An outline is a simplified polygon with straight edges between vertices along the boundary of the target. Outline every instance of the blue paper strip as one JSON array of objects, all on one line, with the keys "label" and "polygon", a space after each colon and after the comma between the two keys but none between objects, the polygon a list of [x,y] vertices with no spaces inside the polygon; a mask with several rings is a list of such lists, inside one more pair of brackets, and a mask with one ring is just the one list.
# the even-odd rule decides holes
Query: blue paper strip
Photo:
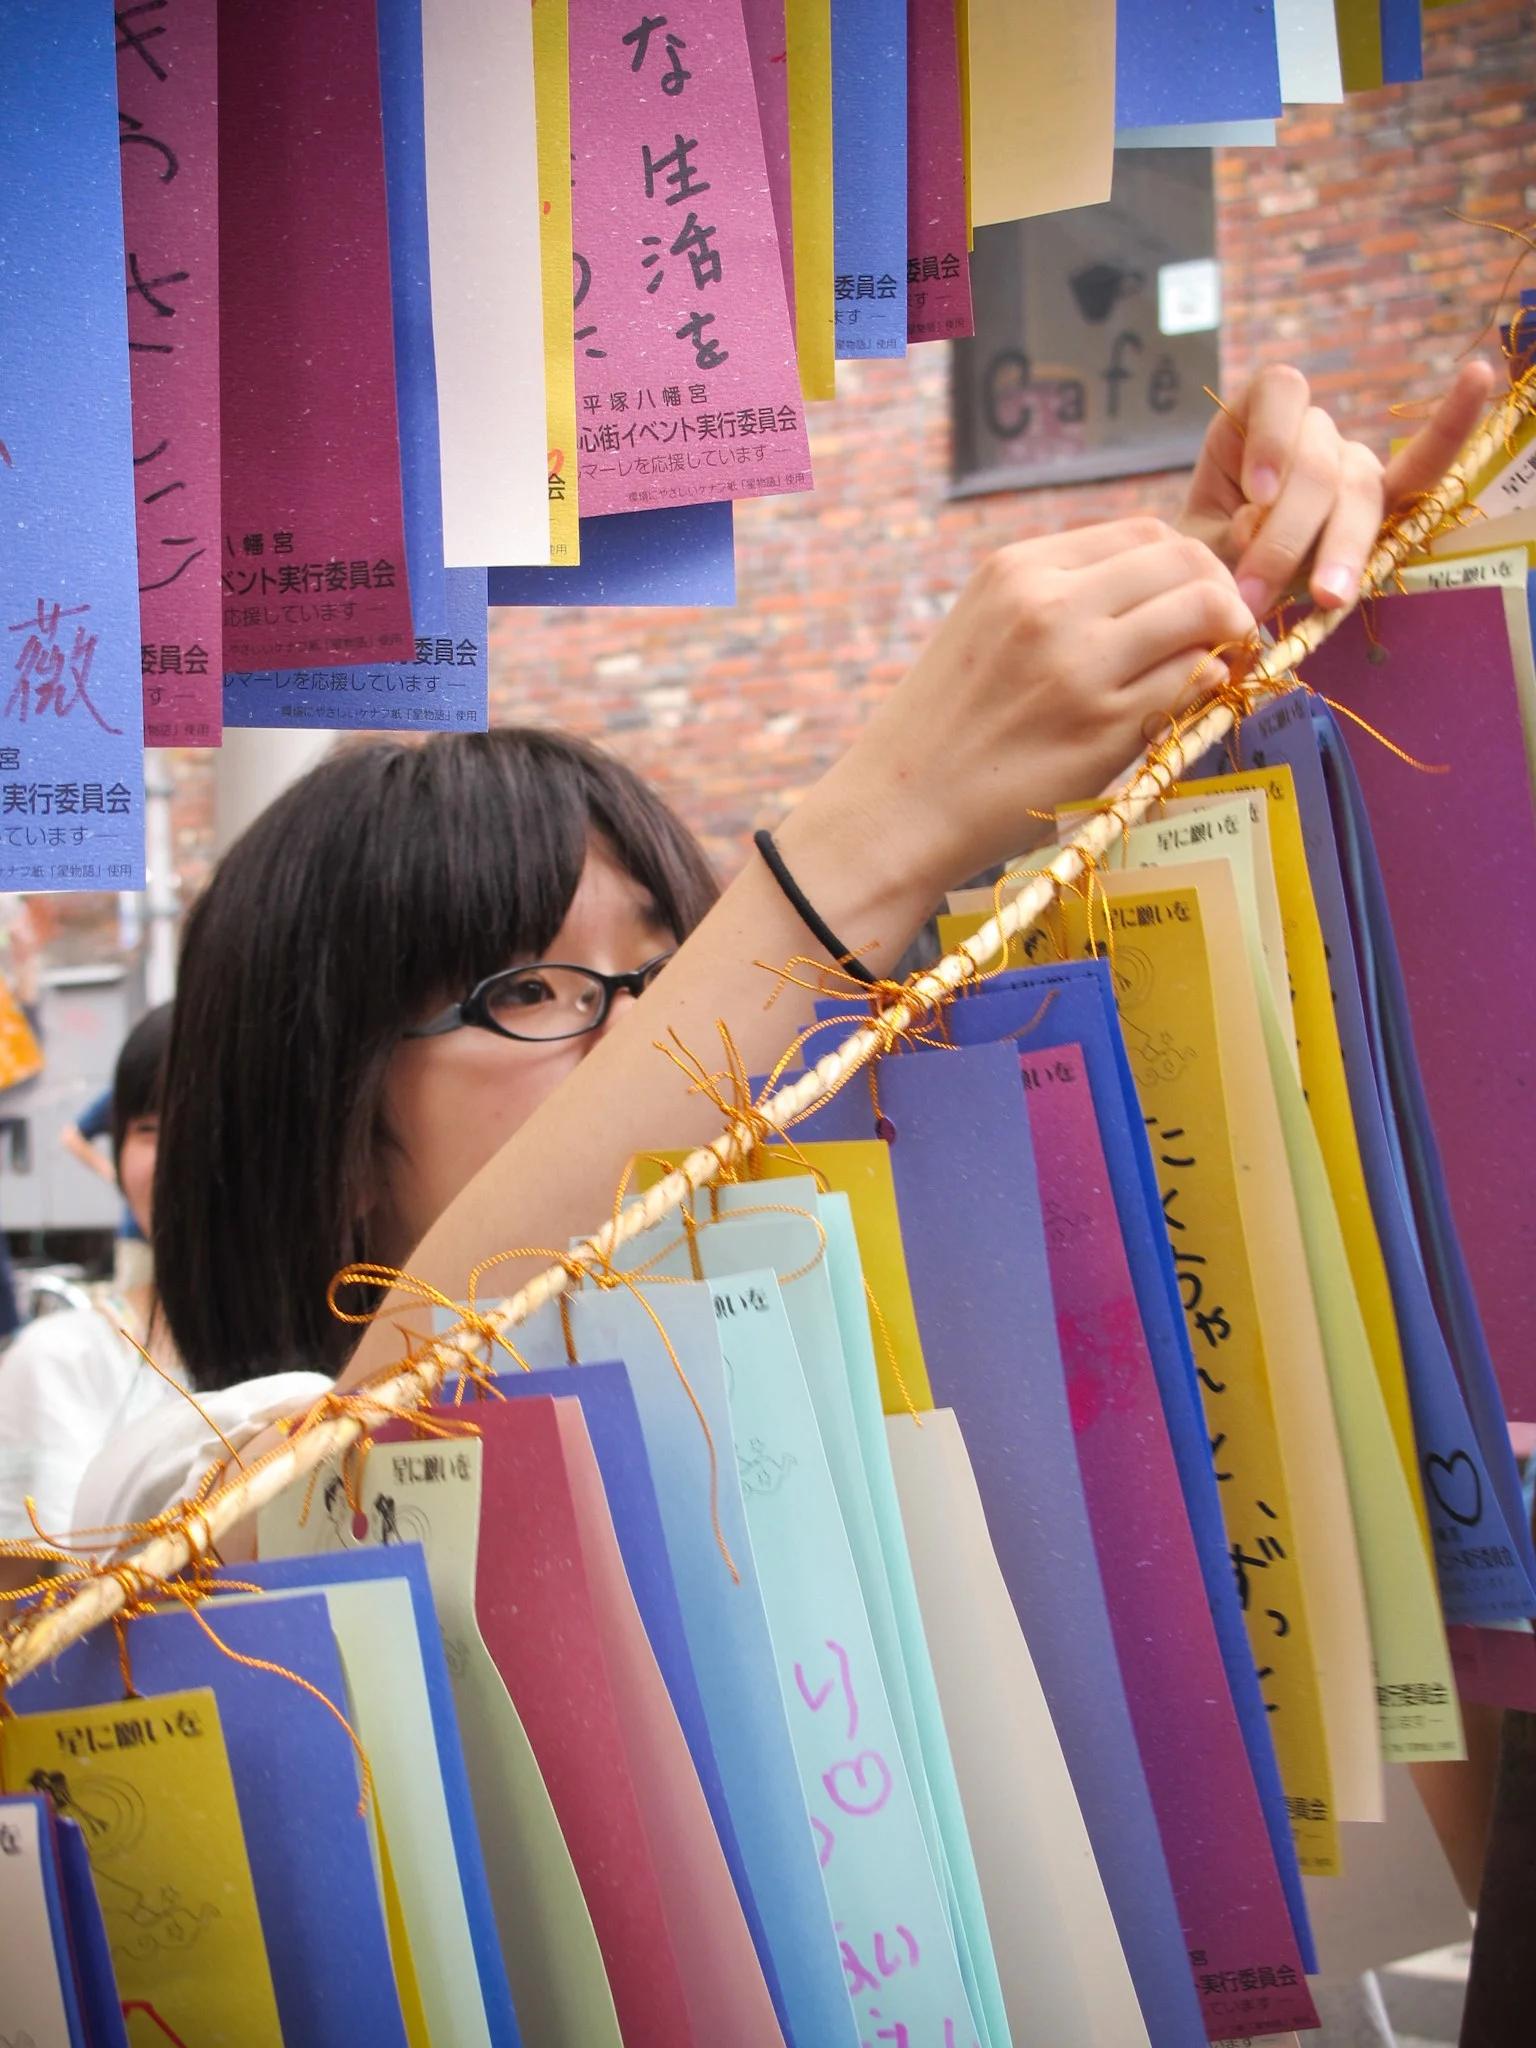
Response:
[{"label": "blue paper strip", "polygon": [[421,0],[379,0],[377,7],[396,382],[407,567],[415,635],[434,637],[450,630],[444,563],[439,434],[427,216]]},{"label": "blue paper strip", "polygon": [[1271,147],[1277,143],[1277,124],[1273,118],[1237,121],[1197,123],[1139,128],[1117,129],[1114,139],[1114,148]]},{"label": "blue paper strip", "polygon": [[[982,1045],[932,1058],[887,1060],[881,1074],[881,1104],[900,1132],[891,1157],[912,1290],[935,1400],[955,1410],[967,1442],[998,1559],[1051,1709],[1153,2048],[1199,2048],[1206,2036],[1110,1627],[1078,1463],[1058,1341],[1029,1127],[1016,1045]],[[849,1089],[811,1113],[796,1131],[803,1138],[868,1135],[856,1091]],[[937,1170],[959,1143],[966,1149],[964,1177]]]},{"label": "blue paper strip", "polygon": [[496,2048],[519,2048],[520,2042],[487,1879],[439,1623],[422,1548],[416,1543],[394,1543],[382,1548],[363,1547],[338,1553],[267,1560],[219,1569],[218,1577],[275,1589],[393,1578],[403,1578],[409,1587],[438,1754],[438,1765],[489,2036]]},{"label": "blue paper strip", "polygon": [[[1485,1454],[1490,1447],[1496,1464],[1511,1458],[1506,1433],[1501,1444],[1480,1445],[1433,1298],[1408,1193],[1397,1111],[1388,1090],[1384,1051],[1367,1018],[1367,991],[1357,968],[1355,927],[1360,915],[1346,891],[1344,861],[1355,867],[1350,843],[1337,840],[1320,745],[1306,699],[1288,696],[1244,723],[1240,744],[1244,766],[1262,767],[1281,761],[1292,768],[1311,879],[1328,958],[1335,1013],[1363,1169],[1396,1313],[1432,1538],[1441,1601],[1447,1622],[1468,1623],[1513,1619],[1532,1611],[1530,1578],[1514,1548],[1520,1536],[1503,1515]],[[1472,1526],[1436,1510],[1425,1475],[1465,1470],[1474,1476],[1480,1511]],[[1509,1550],[1509,1565],[1472,1560],[1470,1552]],[[1352,889],[1359,904],[1358,871]]]},{"label": "blue paper strip", "polygon": [[1117,0],[1116,129],[1127,129],[1277,117],[1282,113],[1274,0]]},{"label": "blue paper strip", "polygon": [[417,639],[413,664],[230,673],[224,675],[224,723],[232,727],[308,727],[344,730],[485,731],[488,724],[488,631],[485,570],[457,569],[445,571],[448,613],[446,633]]},{"label": "blue paper strip", "polygon": [[136,525],[115,53],[107,14],[97,0],[8,0],[0,72],[0,559],[0,887],[9,890],[138,890],[144,886],[141,680]]},{"label": "blue paper strip", "polygon": [[53,1825],[58,1852],[60,1887],[78,1984],[86,2048],[130,2048],[108,1937],[83,1831],[75,1821],[55,1815]]},{"label": "blue paper strip", "polygon": [[709,1729],[687,1638],[635,1397],[623,1364],[588,1364],[553,1387],[544,1376],[514,1372],[498,1375],[494,1384],[505,1397],[547,1397],[552,1391],[580,1401],[605,1491],[624,1565],[648,1638],[690,1752],[781,2026],[788,2026],[778,1976],[746,1870]]},{"label": "blue paper strip", "polygon": [[728,501],[653,509],[580,520],[580,563],[568,568],[492,567],[489,571],[489,600],[492,605],[554,607],[585,606],[732,606],[736,600],[732,505]]},{"label": "blue paper strip", "polygon": [[[366,1826],[358,1810],[358,1768],[351,1742],[336,1717],[289,1678],[239,1664],[216,1648],[191,1614],[154,1614],[133,1621],[129,1636],[135,1683],[145,1695],[207,1687],[216,1694],[286,2048],[408,2048]],[[221,1641],[243,1656],[264,1659],[308,1681],[346,1713],[343,1674],[323,1597],[225,1608],[212,1623]],[[19,1684],[10,1695],[11,1706],[24,1713],[109,1704],[123,1696],[117,1648],[112,1631],[96,1631]]]},{"label": "blue paper strip", "polygon": [[1383,84],[1419,81],[1423,78],[1423,32],[1421,0],[1380,0],[1380,25]]},{"label": "blue paper strip", "polygon": [[907,53],[905,0],[831,0],[834,244],[836,356],[843,359],[904,356],[907,348]]}]

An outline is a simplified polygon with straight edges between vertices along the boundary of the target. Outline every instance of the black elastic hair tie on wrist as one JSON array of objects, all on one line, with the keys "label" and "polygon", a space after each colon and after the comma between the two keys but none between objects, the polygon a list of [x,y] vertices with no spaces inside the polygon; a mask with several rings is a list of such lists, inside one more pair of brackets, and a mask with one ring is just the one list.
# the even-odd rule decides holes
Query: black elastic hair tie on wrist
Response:
[{"label": "black elastic hair tie on wrist", "polygon": [[765,828],[754,833],[754,844],[781,890],[808,930],[848,975],[867,986],[876,987],[877,979],[831,930],[812,905],[789,871],[770,833]]}]

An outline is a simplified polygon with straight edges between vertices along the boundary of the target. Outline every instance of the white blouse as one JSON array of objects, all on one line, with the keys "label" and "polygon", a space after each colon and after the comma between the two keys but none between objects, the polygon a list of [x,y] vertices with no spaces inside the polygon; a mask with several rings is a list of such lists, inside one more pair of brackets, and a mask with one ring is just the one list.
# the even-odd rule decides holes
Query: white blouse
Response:
[{"label": "white blouse", "polygon": [[[41,1527],[51,1535],[110,1528],[147,1519],[193,1491],[207,1469],[226,1456],[223,1443],[185,1396],[187,1381],[178,1365],[162,1364],[168,1380],[147,1365],[117,1327],[132,1322],[124,1304],[110,1299],[97,1308],[53,1312],[25,1326],[0,1358],[0,1539],[36,1540],[23,1502],[31,1495]],[[277,1417],[301,1412],[333,1384],[325,1375],[292,1371],[198,1396],[199,1405],[238,1450]]]}]

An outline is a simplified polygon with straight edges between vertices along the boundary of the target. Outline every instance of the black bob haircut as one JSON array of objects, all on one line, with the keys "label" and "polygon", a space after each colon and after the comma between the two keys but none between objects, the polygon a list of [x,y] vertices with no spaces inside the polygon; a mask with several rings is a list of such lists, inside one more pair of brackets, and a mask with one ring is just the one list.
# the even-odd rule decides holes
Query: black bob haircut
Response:
[{"label": "black bob haircut", "polygon": [[167,1002],[146,1012],[135,1024],[122,1044],[115,1066],[111,1093],[110,1134],[114,1162],[119,1161],[127,1132],[135,1121],[156,1115],[160,1111],[165,1060],[171,1033],[172,1005]]},{"label": "black bob haircut", "polygon": [[684,938],[719,893],[700,848],[662,799],[631,771],[590,744],[554,730],[511,728],[358,748],[325,761],[278,797],[227,852],[187,920],[164,1094],[154,1194],[154,1248],[162,1305],[181,1358],[199,1389],[293,1368],[339,1371],[359,1334],[329,1313],[326,1287],[344,1263],[372,1255],[360,1213],[379,1151],[391,1142],[381,1113],[387,1065],[401,1030],[506,965],[544,953],[567,916],[594,833],[653,900],[661,924]]}]

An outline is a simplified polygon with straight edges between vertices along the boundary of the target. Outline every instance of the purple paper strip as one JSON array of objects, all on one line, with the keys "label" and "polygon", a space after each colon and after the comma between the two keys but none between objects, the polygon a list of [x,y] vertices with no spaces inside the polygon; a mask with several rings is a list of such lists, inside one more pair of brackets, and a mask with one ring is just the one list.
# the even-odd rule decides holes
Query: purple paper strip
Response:
[{"label": "purple paper strip", "polygon": [[809,490],[812,484],[808,443],[752,70],[740,6],[705,0],[670,0],[664,15],[642,12],[625,0],[590,0],[572,13],[570,51],[579,483],[584,516]]},{"label": "purple paper strip", "polygon": [[118,97],[134,442],[145,744],[217,745],[221,733],[220,452],[219,410],[217,41],[215,0],[168,0],[150,16],[118,14]]},{"label": "purple paper strip", "polygon": [[[1423,774],[1374,741],[1351,731],[1350,747],[1378,850],[1409,999],[1413,1031],[1456,1222],[1508,1411],[1515,1419],[1536,1419],[1536,1355],[1529,1341],[1536,1311],[1536,1040],[1530,1025],[1536,998],[1536,960],[1520,938],[1536,915],[1536,818],[1518,693],[1501,591],[1466,589],[1386,599],[1374,607],[1370,640],[1359,617],[1352,619],[1307,663],[1308,682],[1384,732],[1393,745],[1449,774]],[[1490,850],[1492,869],[1484,876],[1464,854],[1475,837]]]},{"label": "purple paper strip", "polygon": [[1211,2040],[1226,2041],[1236,2024],[1230,1986],[1252,1978],[1263,2024],[1274,2029],[1315,2026],[1316,2018],[1217,1644],[1120,1229],[1081,1049],[1067,1045],[1019,1056],[1030,1114],[1057,1326],[1083,1483],[1123,1679],[1188,1948]]},{"label": "purple paper strip", "polygon": [[962,104],[955,0],[908,0],[908,337],[912,343],[974,334],[967,232]]},{"label": "purple paper strip", "polygon": [[377,26],[373,1],[219,0],[220,363],[223,459],[223,668],[234,672],[407,660],[413,643],[403,524]]}]

